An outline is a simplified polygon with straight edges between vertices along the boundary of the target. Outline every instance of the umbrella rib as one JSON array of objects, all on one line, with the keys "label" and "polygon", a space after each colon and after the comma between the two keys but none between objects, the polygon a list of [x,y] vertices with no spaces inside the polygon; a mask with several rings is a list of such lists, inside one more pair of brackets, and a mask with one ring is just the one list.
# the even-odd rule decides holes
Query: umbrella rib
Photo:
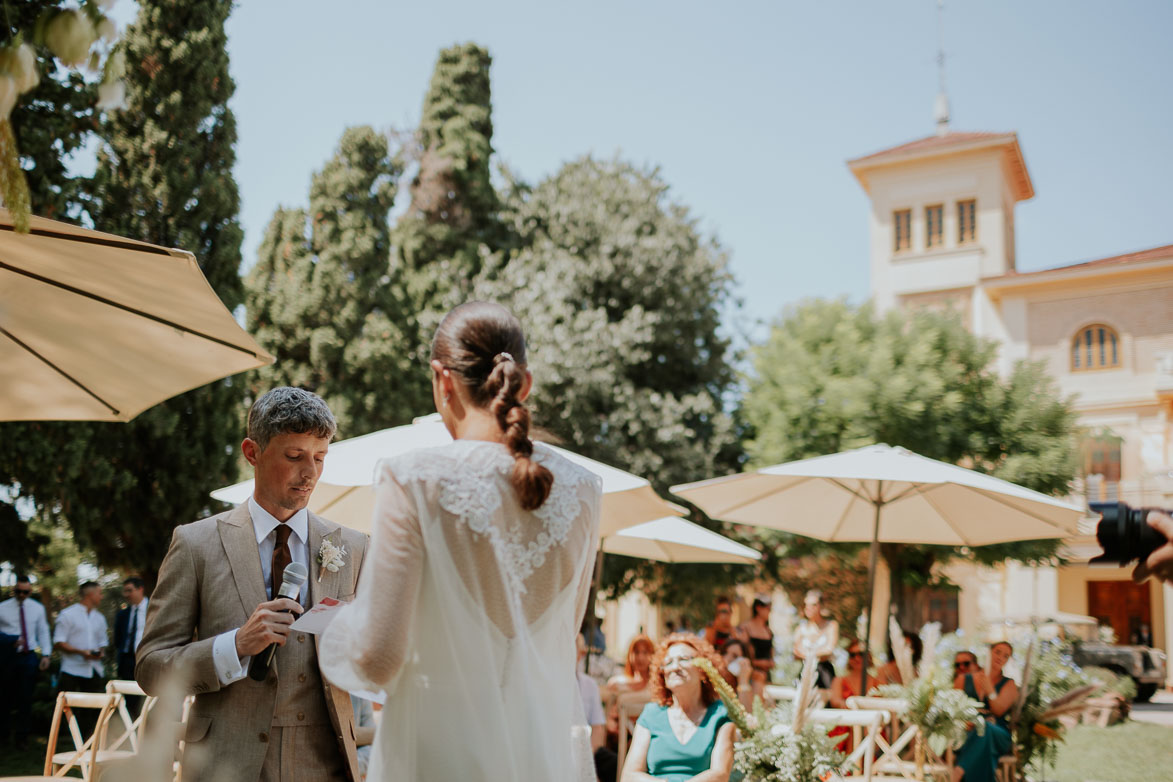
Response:
[{"label": "umbrella rib", "polygon": [[[838,534],[847,517],[847,516],[851,509],[854,500],[850,500],[846,505],[842,513],[833,528],[830,536],[827,540],[834,540],[835,536]],[[858,494],[854,495],[858,498]],[[833,482],[837,483],[839,482],[835,481]],[[856,493],[852,492],[850,493],[854,494]]]},{"label": "umbrella rib", "polygon": [[[110,239],[102,237],[73,235],[45,229],[31,228],[28,234],[66,241],[97,245],[140,252],[163,255],[170,257],[175,257],[172,252],[164,248],[148,244],[118,239]],[[0,230],[15,232],[15,227],[11,225],[0,225]]]},{"label": "umbrella rib", "polygon": [[195,330],[183,325],[78,288],[0,261],[0,269],[9,271],[80,296],[84,297],[129,313],[204,339],[255,357],[260,358],[255,352],[222,339]]},{"label": "umbrella rib", "polygon": [[[722,510],[720,514],[723,517],[729,513],[737,510],[760,500],[777,491],[774,487],[739,503],[730,506]],[[811,476],[802,476],[800,480],[787,487],[787,489],[799,485],[804,482],[811,480]]]},{"label": "umbrella rib", "polygon": [[[920,496],[934,509],[961,541],[961,545],[966,546],[970,544],[962,533],[948,516],[934,501],[927,490],[923,490],[920,485],[914,485],[915,491]],[[933,484],[935,486],[940,484]]]},{"label": "umbrella rib", "polygon": [[[1069,535],[1073,533],[1060,525],[1033,512],[1011,504],[1003,500],[999,495],[987,492],[971,487],[964,487],[970,490],[978,493],[987,498],[1004,505],[1018,512],[1023,513],[1051,527],[1057,528],[1065,533],[1065,535]],[[962,484],[954,484],[959,486]]]},{"label": "umbrella rib", "polygon": [[50,360],[22,341],[6,329],[0,326],[0,333],[7,337],[13,342],[49,367],[106,408],[116,416],[121,415],[121,411],[114,407]]}]

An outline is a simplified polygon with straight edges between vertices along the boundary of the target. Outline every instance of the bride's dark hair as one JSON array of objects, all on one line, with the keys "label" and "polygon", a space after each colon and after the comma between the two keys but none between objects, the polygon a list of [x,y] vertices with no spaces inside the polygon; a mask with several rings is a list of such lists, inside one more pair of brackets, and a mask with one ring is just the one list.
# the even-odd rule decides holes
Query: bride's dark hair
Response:
[{"label": "bride's dark hair", "polygon": [[554,478],[549,470],[532,459],[533,444],[529,437],[530,413],[518,396],[525,381],[526,355],[525,339],[520,322],[508,309],[496,303],[475,301],[457,306],[444,317],[433,338],[431,358],[458,377],[468,390],[474,405],[488,409],[496,418],[504,435],[504,441],[515,459],[511,480],[523,509],[534,510],[541,506],[549,495]]}]

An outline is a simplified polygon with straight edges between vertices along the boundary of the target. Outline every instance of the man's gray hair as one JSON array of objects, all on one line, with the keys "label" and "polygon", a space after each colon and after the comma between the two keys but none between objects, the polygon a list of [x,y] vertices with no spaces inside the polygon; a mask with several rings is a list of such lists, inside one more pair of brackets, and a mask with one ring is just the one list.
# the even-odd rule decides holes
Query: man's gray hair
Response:
[{"label": "man's gray hair", "polygon": [[308,434],[329,440],[333,438],[337,427],[335,418],[323,400],[314,393],[296,387],[278,387],[269,391],[255,401],[248,414],[247,435],[263,451],[274,436],[287,433]]}]

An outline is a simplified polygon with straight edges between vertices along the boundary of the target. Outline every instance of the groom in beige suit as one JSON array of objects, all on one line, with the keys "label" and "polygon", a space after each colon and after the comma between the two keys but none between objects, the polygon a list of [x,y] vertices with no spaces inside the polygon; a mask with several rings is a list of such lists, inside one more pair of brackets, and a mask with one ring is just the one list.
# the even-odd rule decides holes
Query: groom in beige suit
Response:
[{"label": "groom in beige suit", "polygon": [[[325,597],[352,600],[366,548],[367,536],[324,520],[306,510],[337,424],[322,399],[302,389],[275,388],[257,400],[250,411],[242,453],[255,469],[255,489],[249,501],[230,511],[176,528],[151,600],[136,663],[135,676],[148,694],[158,694],[172,680],[197,696],[187,722],[183,760],[183,782],[236,782],[358,779],[351,696],[327,683],[319,671],[316,637],[289,629],[296,616]],[[280,587],[285,565],[300,561],[311,573],[298,602],[285,598],[272,599]],[[273,642],[280,645],[267,678],[259,682],[247,676],[250,660]],[[323,545],[344,550],[341,565],[333,559],[334,571],[320,564]]]}]

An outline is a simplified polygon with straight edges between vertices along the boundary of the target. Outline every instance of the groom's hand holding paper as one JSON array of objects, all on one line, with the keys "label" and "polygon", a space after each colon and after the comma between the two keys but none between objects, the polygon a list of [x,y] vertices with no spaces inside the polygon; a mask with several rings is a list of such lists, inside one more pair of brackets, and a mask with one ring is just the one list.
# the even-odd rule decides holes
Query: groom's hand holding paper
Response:
[{"label": "groom's hand holding paper", "polygon": [[299,618],[291,625],[292,629],[313,634],[321,634],[337,615],[337,610],[348,603],[327,597],[312,608],[303,616]]}]

